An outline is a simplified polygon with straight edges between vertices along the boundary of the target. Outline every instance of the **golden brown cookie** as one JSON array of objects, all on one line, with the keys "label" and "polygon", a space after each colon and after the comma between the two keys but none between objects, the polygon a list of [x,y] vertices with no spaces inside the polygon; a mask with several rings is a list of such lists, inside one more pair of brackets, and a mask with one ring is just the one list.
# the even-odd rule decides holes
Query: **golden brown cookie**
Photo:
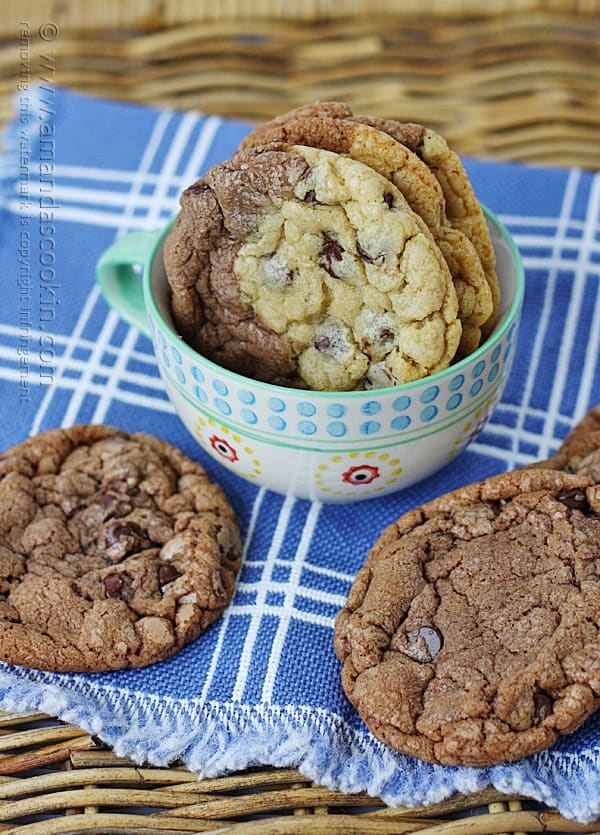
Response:
[{"label": "golden brown cookie", "polygon": [[372,732],[396,750],[436,763],[487,766],[527,756],[552,745],[560,735],[573,732],[600,704],[600,487],[591,477],[548,469],[522,469],[456,490],[404,515],[381,535],[356,578],[345,606],[335,624],[335,651],[343,663],[342,682],[346,694]]},{"label": "golden brown cookie", "polygon": [[78,426],[41,433],[0,455],[0,658],[7,662],[45,670],[93,672],[145,666],[173,655],[217,619],[230,599],[241,556],[241,541],[235,517],[221,489],[210,481],[203,468],[174,447],[147,434],[130,435],[109,426]]},{"label": "golden brown cookie", "polygon": [[448,145],[445,139],[431,129],[419,125],[402,123],[392,120],[359,116],[354,118],[366,124],[372,125],[389,134],[412,150],[424,161],[435,175],[441,186],[445,198],[446,214],[451,225],[465,234],[473,244],[480,258],[491,292],[493,305],[492,314],[482,327],[482,335],[484,339],[491,333],[497,321],[500,299],[500,291],[495,266],[495,254],[483,212],[475,194],[460,158]]},{"label": "golden brown cookie", "polygon": [[342,390],[393,385],[418,379],[447,367],[456,354],[461,334],[456,293],[448,267],[424,221],[412,211],[398,188],[364,163],[323,149],[299,145],[272,145],[239,153],[225,163],[216,166],[182,195],[182,209],[165,244],[165,267],[171,288],[173,317],[186,342],[221,365],[245,375],[280,384],[303,386],[321,390]]},{"label": "golden brown cookie", "polygon": [[455,284],[459,306],[459,316],[462,326],[462,335],[457,358],[470,354],[481,342],[481,326],[490,320],[493,310],[492,294],[477,251],[467,236],[450,224],[446,217],[444,194],[438,181],[427,165],[412,151],[389,134],[369,125],[344,117],[345,109],[340,103],[326,103],[322,105],[305,106],[259,126],[242,141],[240,148],[245,149],[278,143],[307,145],[345,155],[369,166],[395,184],[402,193],[410,206],[426,223],[447,262]]}]

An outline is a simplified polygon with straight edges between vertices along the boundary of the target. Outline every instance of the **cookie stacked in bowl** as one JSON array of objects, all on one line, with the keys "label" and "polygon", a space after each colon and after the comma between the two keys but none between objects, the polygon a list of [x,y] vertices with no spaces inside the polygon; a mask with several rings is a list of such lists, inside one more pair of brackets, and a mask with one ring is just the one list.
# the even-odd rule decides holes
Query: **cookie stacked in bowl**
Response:
[{"label": "cookie stacked in bowl", "polygon": [[357,116],[342,102],[308,105],[255,128],[230,159],[215,166],[181,194],[181,210],[166,241],[164,255],[174,322],[186,343],[217,365],[258,381],[325,392],[383,388],[417,381],[444,369],[475,351],[491,332],[497,320],[500,300],[493,248],[484,215],[459,158],[436,132],[418,125]]},{"label": "cookie stacked in bowl", "polygon": [[165,229],[150,237],[126,239],[106,252],[97,265],[98,280],[106,299],[130,322],[150,336],[166,391],[180,418],[208,454],[253,483],[284,494],[330,502],[362,500],[408,487],[452,461],[477,435],[499,402],[515,356],[524,289],[523,265],[510,233],[490,210],[479,205],[460,160],[433,131],[416,125],[354,117],[344,104],[310,105],[256,128],[229,159],[213,167],[181,194],[181,211]]}]

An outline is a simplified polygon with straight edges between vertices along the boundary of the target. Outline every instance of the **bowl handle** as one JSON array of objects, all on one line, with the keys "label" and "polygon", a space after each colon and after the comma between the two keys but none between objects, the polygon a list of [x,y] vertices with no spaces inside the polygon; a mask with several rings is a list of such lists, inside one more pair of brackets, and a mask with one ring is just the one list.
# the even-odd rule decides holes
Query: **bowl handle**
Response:
[{"label": "bowl handle", "polygon": [[149,269],[150,255],[155,249],[160,232],[132,232],[116,240],[102,255],[96,265],[96,280],[107,303],[128,323],[150,338],[151,334],[144,301],[141,272],[134,267],[143,265],[144,269]]}]

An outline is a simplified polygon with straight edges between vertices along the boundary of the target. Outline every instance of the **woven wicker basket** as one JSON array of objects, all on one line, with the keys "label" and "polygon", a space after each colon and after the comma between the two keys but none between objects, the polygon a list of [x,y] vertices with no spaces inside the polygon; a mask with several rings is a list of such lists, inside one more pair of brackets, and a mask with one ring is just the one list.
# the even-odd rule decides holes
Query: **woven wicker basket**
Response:
[{"label": "woven wicker basket", "polygon": [[345,795],[316,786],[296,771],[285,769],[253,770],[227,777],[201,780],[177,763],[169,768],[138,766],[114,755],[88,734],[43,715],[0,713],[0,831],[28,835],[95,832],[102,835],[167,833],[175,834],[225,831],[242,835],[303,835],[347,835],[351,833],[391,835],[421,831],[422,835],[484,835],[488,833],[567,832],[600,832],[600,822],[588,825],[575,824],[552,811],[519,797],[503,795],[492,789],[468,796],[458,795],[448,801],[426,807],[385,808],[381,801],[361,795]]},{"label": "woven wicker basket", "polygon": [[180,0],[140,0],[130,3],[63,0],[54,5],[22,0],[5,0],[0,7],[0,25],[6,39],[0,51],[0,120],[8,118],[19,79],[23,46],[18,37],[24,22],[28,28],[27,54],[34,80],[47,53],[52,50],[56,83],[94,94],[198,110],[258,121],[312,100],[344,99],[357,111],[424,123],[440,131],[461,154],[600,168],[600,0],[556,0],[544,3],[522,0],[318,0],[285,3],[281,0]]}]

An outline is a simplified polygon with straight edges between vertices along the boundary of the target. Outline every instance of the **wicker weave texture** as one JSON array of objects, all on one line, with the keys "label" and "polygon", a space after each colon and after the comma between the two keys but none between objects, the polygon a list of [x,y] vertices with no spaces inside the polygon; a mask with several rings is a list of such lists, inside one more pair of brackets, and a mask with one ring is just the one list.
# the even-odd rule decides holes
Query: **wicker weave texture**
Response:
[{"label": "wicker weave texture", "polygon": [[178,763],[169,768],[141,767],[104,749],[94,738],[75,727],[64,724],[45,715],[0,713],[0,831],[28,835],[94,832],[104,835],[153,833],[228,832],[243,835],[279,835],[285,833],[319,835],[422,833],[426,835],[481,835],[514,832],[599,832],[600,822],[583,826],[566,820],[556,812],[515,796],[502,795],[491,789],[468,796],[458,795],[447,801],[427,807],[386,808],[380,800],[360,795],[345,795],[316,786],[298,772],[290,769],[255,770],[221,778],[201,780]]},{"label": "wicker weave texture", "polygon": [[[472,18],[403,15],[359,17],[303,22],[272,18],[241,21],[229,17],[161,28],[75,31],[63,16],[56,39],[43,41],[31,25],[25,48],[32,82],[43,75],[44,59],[52,52],[53,83],[101,96],[194,109],[257,122],[312,100],[344,99],[358,112],[424,123],[442,133],[460,154],[600,169],[600,15],[545,11],[489,15]],[[13,37],[0,51],[0,121],[12,114],[12,99],[21,75],[23,44]]]},{"label": "wicker weave texture", "polygon": [[365,20],[375,15],[394,15],[405,16],[418,14],[427,17],[468,17],[476,15],[496,16],[500,14],[511,15],[543,9],[554,12],[592,14],[600,12],[600,0],[367,0],[269,0],[151,0],[102,0],[58,0],[42,2],[38,0],[3,0],[0,21],[5,20],[9,25],[15,21],[28,20],[36,27],[48,19],[66,21],[70,28],[88,29],[103,28],[159,28],[185,23],[214,20],[251,21],[259,19],[316,21],[355,18]]}]

